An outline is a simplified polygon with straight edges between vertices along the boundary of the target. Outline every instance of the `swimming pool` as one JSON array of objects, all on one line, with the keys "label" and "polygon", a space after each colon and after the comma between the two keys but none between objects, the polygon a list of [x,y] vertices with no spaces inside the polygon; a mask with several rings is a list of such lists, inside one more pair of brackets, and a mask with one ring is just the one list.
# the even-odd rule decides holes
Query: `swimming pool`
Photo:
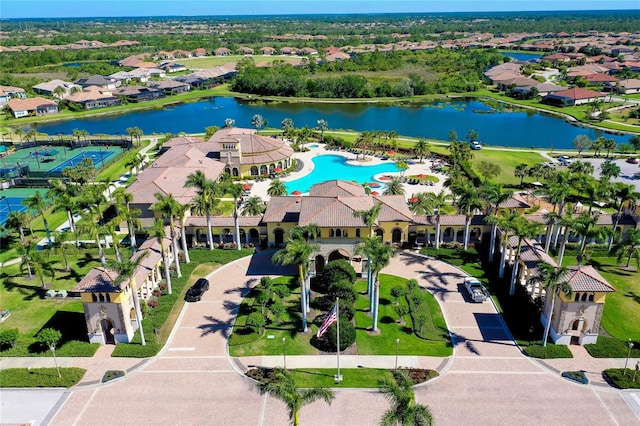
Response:
[{"label": "swimming pool", "polygon": [[317,148],[320,146],[317,144],[311,144],[306,146],[309,148]]},{"label": "swimming pool", "polygon": [[102,167],[101,162],[105,160],[111,156],[115,151],[103,150],[101,151],[85,151],[81,153],[76,155],[72,158],[67,160],[55,167],[50,170],[50,172],[60,172],[68,167],[73,167],[81,162],[84,158],[88,158],[92,159],[93,163],[96,167]]},{"label": "swimming pool", "polygon": [[365,182],[373,181],[373,176],[381,173],[398,172],[397,166],[393,163],[386,163],[377,165],[361,166],[351,165],[347,163],[347,158],[339,155],[322,155],[313,158],[312,160],[315,166],[314,170],[308,175],[298,179],[285,183],[288,192],[299,191],[305,194],[316,183],[337,179],[351,181],[355,181],[361,184]]}]

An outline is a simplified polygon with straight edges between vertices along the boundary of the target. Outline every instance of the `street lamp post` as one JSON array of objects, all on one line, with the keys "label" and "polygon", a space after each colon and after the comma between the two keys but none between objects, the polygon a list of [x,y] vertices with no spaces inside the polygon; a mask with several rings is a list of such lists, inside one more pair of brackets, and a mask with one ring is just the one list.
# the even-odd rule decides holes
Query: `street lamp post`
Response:
[{"label": "street lamp post", "polygon": [[623,376],[626,376],[628,362],[631,354],[631,351],[634,346],[633,341],[632,343],[631,338],[629,338],[628,341],[628,348],[629,348],[627,356],[625,363],[624,369]]},{"label": "street lamp post", "polygon": [[395,341],[396,345],[396,350],[395,365],[395,369],[397,372],[398,364],[398,350],[400,339],[398,338],[397,337]]},{"label": "street lamp post", "polygon": [[282,338],[283,350],[283,363],[285,371],[287,369],[286,362],[286,337],[284,337]]}]

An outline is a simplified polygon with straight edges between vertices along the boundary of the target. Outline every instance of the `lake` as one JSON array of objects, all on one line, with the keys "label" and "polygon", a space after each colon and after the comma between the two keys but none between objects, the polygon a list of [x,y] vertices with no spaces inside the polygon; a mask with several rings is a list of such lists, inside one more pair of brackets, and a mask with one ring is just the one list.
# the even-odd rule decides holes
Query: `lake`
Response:
[{"label": "lake", "polygon": [[271,127],[280,128],[283,119],[291,117],[296,127],[314,127],[319,119],[327,121],[329,128],[361,131],[372,130],[394,130],[400,135],[448,140],[449,130],[456,130],[459,139],[464,139],[469,129],[474,129],[483,143],[490,146],[564,148],[572,148],[572,141],[577,135],[584,134],[594,139],[601,135],[615,139],[619,143],[628,142],[629,136],[614,135],[591,129],[574,126],[557,117],[530,110],[513,112],[500,107],[491,106],[478,100],[457,100],[433,102],[421,105],[393,106],[374,103],[305,103],[269,102],[256,104],[227,97],[216,97],[211,99],[143,111],[134,111],[117,115],[82,118],[34,125],[39,132],[55,135],[59,133],[72,134],[74,129],[85,130],[91,134],[125,134],[128,127],[139,127],[146,133],[204,133],[206,126],[223,126],[226,118],[234,119],[237,127],[251,127],[251,118],[256,114],[261,114]]}]

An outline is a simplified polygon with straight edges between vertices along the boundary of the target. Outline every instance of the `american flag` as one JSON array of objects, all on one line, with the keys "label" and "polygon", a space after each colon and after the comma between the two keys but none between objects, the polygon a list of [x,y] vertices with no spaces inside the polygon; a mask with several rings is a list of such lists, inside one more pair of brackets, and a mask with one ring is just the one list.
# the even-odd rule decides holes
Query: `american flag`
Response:
[{"label": "american flag", "polygon": [[331,324],[332,324],[337,321],[337,317],[336,306],[335,304],[325,320],[319,329],[317,333],[317,337],[320,338],[324,334]]}]

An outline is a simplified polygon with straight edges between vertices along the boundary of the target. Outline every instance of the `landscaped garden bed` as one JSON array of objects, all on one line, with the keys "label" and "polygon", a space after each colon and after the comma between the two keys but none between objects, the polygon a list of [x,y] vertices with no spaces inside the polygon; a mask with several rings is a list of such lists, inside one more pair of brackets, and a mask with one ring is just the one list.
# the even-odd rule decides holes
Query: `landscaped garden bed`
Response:
[{"label": "landscaped garden bed", "polygon": [[603,371],[603,377],[608,384],[619,389],[640,389],[640,372],[633,367],[628,369],[619,368],[607,369]]},{"label": "landscaped garden bed", "polygon": [[73,386],[79,382],[87,371],[81,368],[71,367],[69,368],[60,368],[59,370],[61,377],[58,376],[58,370],[55,368],[12,368],[0,370],[0,387],[10,388],[13,387],[26,387],[30,388],[39,387],[63,387],[65,388]]},{"label": "landscaped garden bed", "polygon": [[545,359],[564,358],[573,358],[572,354],[568,347],[564,345],[556,345],[552,343],[548,343],[546,346],[538,345],[537,344],[524,347],[523,352],[528,356],[535,358]]},{"label": "landscaped garden bed", "polygon": [[125,376],[125,372],[121,370],[110,370],[106,371],[101,380],[102,383],[107,383],[107,382],[121,378]]},{"label": "landscaped garden bed", "polygon": [[589,381],[584,372],[584,371],[580,370],[578,371],[566,371],[561,373],[561,376],[570,380],[583,384],[587,384],[590,382]]}]

